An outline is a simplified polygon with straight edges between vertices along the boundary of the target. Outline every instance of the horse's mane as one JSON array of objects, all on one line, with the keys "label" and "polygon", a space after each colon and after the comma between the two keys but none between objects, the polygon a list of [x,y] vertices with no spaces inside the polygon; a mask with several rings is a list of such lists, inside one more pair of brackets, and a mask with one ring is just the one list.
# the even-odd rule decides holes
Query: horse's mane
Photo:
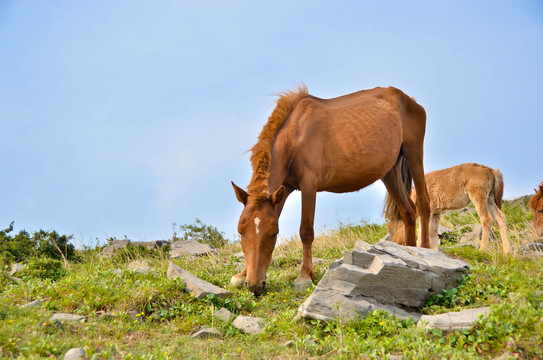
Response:
[{"label": "horse's mane", "polygon": [[535,211],[536,206],[540,198],[543,197],[543,181],[539,186],[539,188],[533,196],[531,197],[529,205],[532,210]]},{"label": "horse's mane", "polygon": [[269,117],[260,134],[257,142],[251,149],[252,153],[251,158],[253,173],[251,180],[248,186],[248,192],[251,197],[258,202],[262,202],[270,197],[268,180],[270,174],[271,154],[273,142],[280,129],[288,118],[297,103],[303,98],[308,95],[308,88],[303,84],[297,86],[296,90],[291,90],[279,93],[275,108]]}]

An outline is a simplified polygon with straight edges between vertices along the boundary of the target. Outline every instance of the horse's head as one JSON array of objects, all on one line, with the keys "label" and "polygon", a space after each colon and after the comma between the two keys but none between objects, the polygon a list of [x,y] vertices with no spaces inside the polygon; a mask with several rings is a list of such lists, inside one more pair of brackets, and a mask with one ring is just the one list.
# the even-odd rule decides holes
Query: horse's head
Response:
[{"label": "horse's head", "polygon": [[249,194],[232,182],[237,198],[244,206],[238,225],[238,231],[241,237],[241,243],[244,254],[244,258],[246,270],[245,286],[257,296],[261,295],[264,291],[266,287],[266,271],[271,261],[279,229],[278,224],[279,211],[277,209],[277,204],[281,203],[286,195],[286,189],[282,186],[267,199],[263,199],[253,200]]},{"label": "horse's head", "polygon": [[534,213],[533,226],[533,230],[536,232],[537,236],[543,236],[543,183],[540,184],[539,189],[535,189],[535,193],[532,197],[530,201],[530,206]]}]

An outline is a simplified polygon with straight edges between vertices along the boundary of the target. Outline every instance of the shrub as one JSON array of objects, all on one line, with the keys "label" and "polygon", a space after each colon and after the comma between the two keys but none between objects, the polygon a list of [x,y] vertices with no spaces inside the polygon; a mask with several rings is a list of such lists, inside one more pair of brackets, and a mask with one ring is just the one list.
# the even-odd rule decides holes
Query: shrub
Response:
[{"label": "shrub", "polygon": [[63,262],[59,260],[48,258],[34,258],[29,260],[24,268],[21,272],[21,278],[38,278],[43,280],[48,279],[53,281],[57,281],[63,277],[67,274],[67,270],[63,267]]},{"label": "shrub", "polygon": [[[224,233],[219,231],[216,227],[208,225],[202,223],[202,221],[196,218],[193,224],[187,224],[179,226],[180,230],[183,231],[183,235],[181,237],[182,240],[186,240],[193,239],[203,243],[206,243],[215,247],[218,248],[225,246],[229,241],[224,237]],[[174,234],[174,238],[176,237]]]},{"label": "shrub", "polygon": [[31,258],[36,257],[61,260],[64,256],[68,260],[78,260],[77,255],[75,253],[75,248],[73,244],[69,243],[73,236],[60,235],[55,231],[48,231],[40,230],[31,234],[24,230],[19,231],[15,236],[8,235],[13,229],[13,221],[7,229],[0,231],[0,260],[4,266],[12,262],[22,262]]}]

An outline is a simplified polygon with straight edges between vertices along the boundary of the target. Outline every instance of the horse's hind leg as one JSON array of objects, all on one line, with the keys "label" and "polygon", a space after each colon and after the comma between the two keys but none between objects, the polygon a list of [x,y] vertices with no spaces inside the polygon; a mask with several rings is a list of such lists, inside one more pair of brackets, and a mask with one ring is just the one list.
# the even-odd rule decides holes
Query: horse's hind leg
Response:
[{"label": "horse's hind leg", "polygon": [[493,197],[490,197],[487,204],[491,215],[494,220],[498,223],[500,230],[500,234],[502,242],[502,249],[505,254],[510,253],[510,246],[508,238],[506,222],[505,216],[502,211],[498,208],[493,199]]},{"label": "horse's hind leg", "polygon": [[489,197],[484,195],[484,191],[480,189],[477,189],[477,193],[469,192],[468,194],[478,213],[481,221],[483,232],[481,240],[480,249],[483,250],[487,247],[488,241],[490,237],[492,218],[491,214],[488,208],[486,199]]},{"label": "horse's hind leg", "polygon": [[414,204],[411,200],[401,176],[400,166],[397,163],[381,180],[383,181],[391,198],[396,204],[403,222],[403,227],[397,223],[393,223],[389,222],[388,228],[391,235],[391,241],[400,244],[410,246],[416,246],[416,237],[415,233],[416,225],[416,209]]}]

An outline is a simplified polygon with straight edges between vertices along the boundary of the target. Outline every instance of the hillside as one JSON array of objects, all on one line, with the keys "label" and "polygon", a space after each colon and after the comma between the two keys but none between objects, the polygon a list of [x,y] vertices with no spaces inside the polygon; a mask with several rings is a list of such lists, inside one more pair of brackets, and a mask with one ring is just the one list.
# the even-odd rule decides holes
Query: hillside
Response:
[{"label": "hillside", "polygon": [[[514,358],[543,359],[543,258],[541,252],[521,253],[522,246],[538,241],[526,233],[533,215],[527,210],[525,197],[505,202],[503,207],[515,253],[507,256],[501,255],[499,241],[492,241],[490,251],[482,252],[472,246],[458,246],[467,231],[464,225],[479,223],[473,208],[444,214],[441,224],[452,230],[443,235],[441,251],[452,257],[462,259],[470,264],[469,274],[455,288],[429,298],[421,313],[435,314],[462,309],[491,306],[491,315],[475,324],[471,329],[447,334],[437,331],[426,333],[411,320],[399,320],[381,311],[351,322],[294,321],[299,306],[311,294],[312,288],[302,292],[294,290],[293,283],[298,274],[302,247],[298,239],[287,239],[275,249],[273,261],[268,271],[268,291],[258,299],[245,289],[234,288],[229,285],[230,277],[238,272],[241,265],[236,254],[241,251],[240,243],[228,243],[218,247],[218,254],[191,259],[176,259],[175,263],[202,279],[233,292],[230,298],[208,297],[197,299],[179,279],[169,279],[166,275],[169,262],[168,246],[153,250],[132,246],[109,257],[100,256],[101,248],[77,249],[73,259],[46,260],[27,259],[24,269],[12,277],[8,273],[11,266],[5,254],[0,256],[4,267],[0,279],[0,354],[2,358],[62,358],[72,348],[82,348],[89,359],[295,359],[320,358],[359,359],[369,358],[392,359],[463,359]],[[342,225],[317,235],[313,247],[313,256],[324,260],[315,266],[317,283],[331,263],[353,248],[357,238],[373,244],[386,235],[386,225],[362,223]],[[264,332],[254,335],[247,334],[235,327],[231,321],[223,321],[214,316],[222,307],[235,314],[264,318]],[[221,336],[199,339],[191,336],[205,325],[220,330]],[[51,320],[54,313],[67,313],[81,316],[77,321]],[[21,307],[38,299],[36,306]]]}]

